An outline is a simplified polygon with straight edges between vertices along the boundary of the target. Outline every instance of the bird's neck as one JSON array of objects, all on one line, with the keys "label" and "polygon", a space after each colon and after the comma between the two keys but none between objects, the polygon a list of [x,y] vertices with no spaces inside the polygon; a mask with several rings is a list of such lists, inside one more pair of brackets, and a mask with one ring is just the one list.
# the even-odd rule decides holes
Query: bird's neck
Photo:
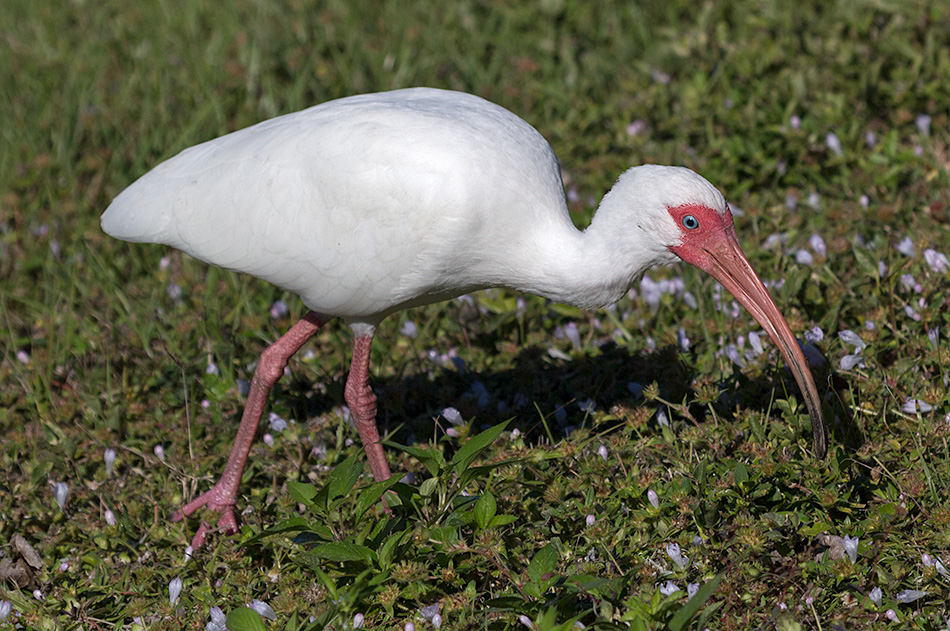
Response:
[{"label": "bird's neck", "polygon": [[616,303],[643,274],[646,270],[655,265],[676,262],[676,257],[658,242],[654,235],[650,235],[648,227],[629,223],[636,214],[617,207],[617,198],[608,195],[601,204],[590,225],[585,231],[579,231],[572,226],[563,227],[556,239],[545,239],[541,252],[534,254],[544,262],[540,269],[543,273],[534,275],[519,289],[557,301],[588,309],[601,308]]}]

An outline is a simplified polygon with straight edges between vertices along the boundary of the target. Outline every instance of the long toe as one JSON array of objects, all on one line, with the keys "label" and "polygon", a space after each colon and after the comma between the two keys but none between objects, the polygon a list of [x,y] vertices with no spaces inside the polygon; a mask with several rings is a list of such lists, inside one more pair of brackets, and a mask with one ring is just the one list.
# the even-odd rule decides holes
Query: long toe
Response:
[{"label": "long toe", "polygon": [[[228,534],[233,534],[237,532],[238,528],[235,510],[236,493],[233,493],[221,486],[220,482],[213,487],[190,502],[174,513],[171,519],[174,523],[186,517],[191,515],[203,507],[220,515],[217,524],[218,528]],[[203,521],[192,541],[192,548],[198,548],[203,544],[210,527],[207,523]]]}]

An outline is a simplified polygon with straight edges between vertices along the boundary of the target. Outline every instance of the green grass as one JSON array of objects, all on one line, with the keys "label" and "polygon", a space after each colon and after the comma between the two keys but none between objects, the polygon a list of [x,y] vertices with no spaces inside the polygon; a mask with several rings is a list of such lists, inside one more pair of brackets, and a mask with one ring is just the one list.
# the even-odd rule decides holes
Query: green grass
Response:
[{"label": "green grass", "polygon": [[[41,560],[32,568],[11,543],[0,551],[23,572],[0,582],[0,597],[15,609],[0,628],[77,629],[204,629],[214,605],[231,614],[231,630],[260,628],[260,619],[239,609],[256,598],[275,609],[270,629],[346,628],[359,613],[372,628],[431,628],[419,610],[438,603],[444,629],[523,629],[522,615],[537,627],[754,629],[945,629],[950,578],[921,555],[950,566],[949,275],[931,270],[924,249],[949,254],[950,8],[939,2],[454,2],[450,3],[262,1],[153,3],[5,0],[0,10],[0,544],[21,535]],[[263,283],[207,267],[172,251],[117,242],[100,233],[97,217],[119,191],[157,162],[195,143],[275,115],[345,95],[413,85],[464,89],[502,104],[538,127],[559,154],[579,226],[620,171],[642,162],[684,164],[707,176],[744,212],[736,226],[753,265],[767,281],[784,281],[773,295],[797,333],[819,326],[826,335],[816,346],[828,361],[814,372],[833,430],[826,462],[811,459],[807,414],[773,347],[738,369],[720,349],[757,328],[743,311],[736,319],[715,308],[712,281],[685,267],[651,272],[652,279],[682,277],[699,307],[667,294],[653,310],[639,297],[624,298],[613,311],[589,313],[499,291],[474,296],[478,312],[459,300],[397,315],[380,326],[372,360],[382,428],[411,451],[388,448],[395,471],[415,473],[415,482],[397,484],[392,517],[382,514],[367,476],[358,479],[359,440],[340,414],[350,335],[337,324],[322,331],[276,389],[269,410],[295,423],[253,449],[242,489],[243,530],[184,557],[198,521],[166,522],[179,503],[210,487],[226,458],[242,405],[238,380],[249,380],[257,354],[304,312],[300,302]],[[851,328],[867,342],[863,367],[840,370],[840,358],[854,351],[837,334]],[[828,247],[810,266],[795,260],[815,233]],[[450,405],[466,420],[451,438],[439,414]],[[860,539],[853,564],[827,535]],[[272,320],[268,309],[279,298],[290,304],[291,315]],[[676,542],[690,562],[681,569],[665,551]],[[933,405],[923,414],[902,411],[908,397]],[[168,584],[179,577],[185,586],[176,604],[169,603]],[[55,481],[70,488],[63,510],[53,498]],[[571,322],[580,330],[578,347],[558,332]],[[437,359],[450,351],[466,363],[461,371]],[[912,603],[897,602],[905,589],[930,592]],[[107,447],[119,454],[111,476],[102,459]],[[510,419],[500,436],[470,437]],[[420,328],[414,340],[399,331],[408,319]],[[686,352],[676,344],[679,327],[693,343]],[[933,118],[927,135],[915,123],[920,113]],[[911,257],[896,248],[908,236],[916,247]],[[825,142],[831,132],[842,144],[840,157]],[[688,582],[703,586],[691,602],[684,594]],[[477,404],[476,382],[485,387],[488,405]],[[651,386],[637,398],[628,383]],[[660,594],[668,580],[681,591]],[[646,131],[627,133],[637,119]]]}]

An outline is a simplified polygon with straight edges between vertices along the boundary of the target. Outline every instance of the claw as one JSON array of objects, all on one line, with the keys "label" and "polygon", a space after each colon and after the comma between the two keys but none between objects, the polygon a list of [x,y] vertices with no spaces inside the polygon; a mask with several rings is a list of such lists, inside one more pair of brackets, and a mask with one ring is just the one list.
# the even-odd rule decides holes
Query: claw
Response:
[{"label": "claw", "polygon": [[[238,530],[238,525],[235,513],[236,488],[233,493],[221,487],[220,482],[211,489],[193,500],[174,513],[171,518],[171,522],[177,522],[192,514],[202,507],[220,514],[216,527],[227,534],[235,534]],[[192,540],[191,546],[196,550],[203,545],[207,534],[212,528],[203,520]]]}]

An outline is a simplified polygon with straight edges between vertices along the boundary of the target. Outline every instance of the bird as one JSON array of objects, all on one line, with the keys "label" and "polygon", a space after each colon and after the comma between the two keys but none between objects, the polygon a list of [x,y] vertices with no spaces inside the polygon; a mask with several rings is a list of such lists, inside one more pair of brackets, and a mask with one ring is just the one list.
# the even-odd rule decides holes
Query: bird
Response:
[{"label": "bird", "polygon": [[[814,455],[823,459],[828,447],[818,391],[796,338],[739,244],[729,203],[709,181],[686,167],[641,164],[623,172],[603,199],[586,230],[577,229],[569,216],[559,162],[551,146],[534,127],[507,109],[472,94],[432,88],[409,88],[344,97],[270,119],[187,149],[154,167],[117,195],[101,216],[102,231],[124,241],[166,244],[211,265],[249,274],[297,295],[309,311],[263,352],[254,373],[239,428],[224,470],[214,486],[173,513],[175,522],[204,508],[218,514],[217,528],[229,534],[238,531],[235,513],[240,481],[269,393],[293,355],[327,322],[339,317],[353,332],[353,356],[343,392],[375,481],[391,477],[376,423],[376,398],[369,383],[370,350],[375,330],[383,319],[396,312],[487,288],[502,287],[593,310],[617,303],[650,267],[686,261],[711,275],[745,307],[775,343],[801,389],[811,418]],[[202,522],[191,543],[199,547],[212,527]]]}]

